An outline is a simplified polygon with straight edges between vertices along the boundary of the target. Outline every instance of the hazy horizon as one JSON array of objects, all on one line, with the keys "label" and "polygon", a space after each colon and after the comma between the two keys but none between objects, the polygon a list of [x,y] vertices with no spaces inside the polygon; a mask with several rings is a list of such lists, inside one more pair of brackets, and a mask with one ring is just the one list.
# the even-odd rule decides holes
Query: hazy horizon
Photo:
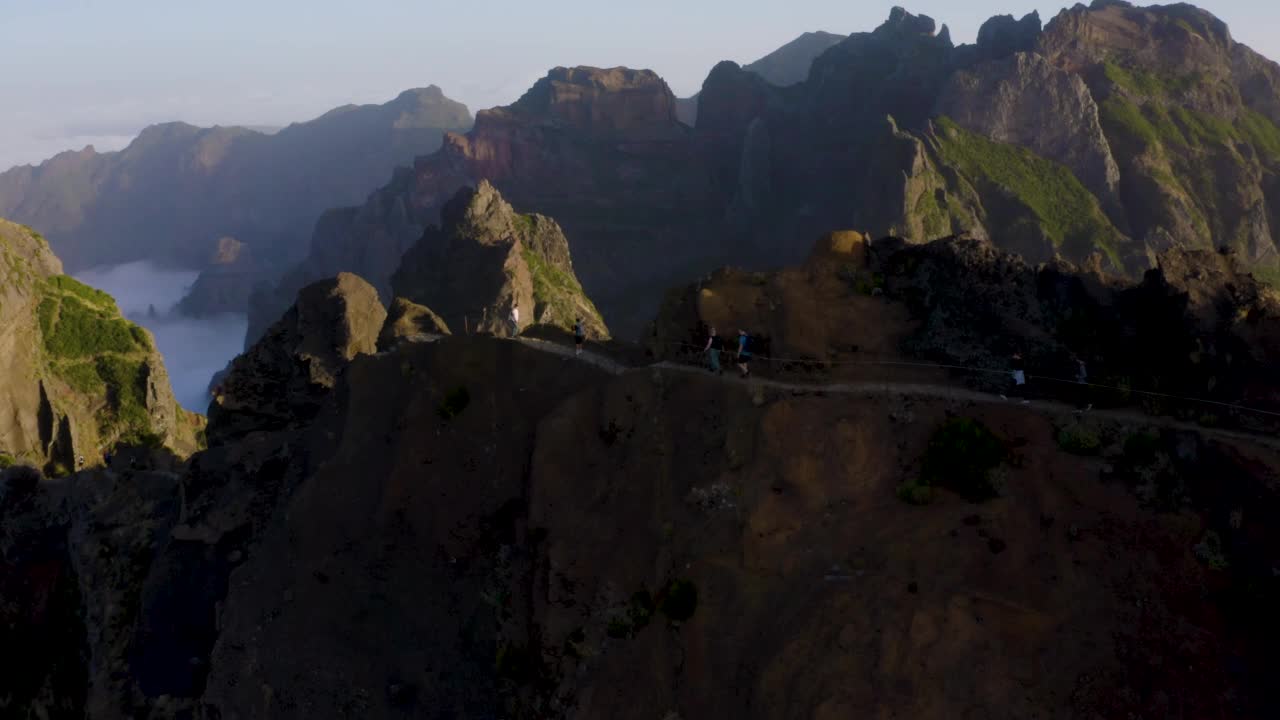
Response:
[{"label": "hazy horizon", "polygon": [[[943,0],[871,2],[856,6],[835,0],[801,0],[781,6],[746,7],[730,0],[709,0],[696,4],[655,0],[630,13],[584,0],[531,3],[494,0],[486,16],[503,18],[501,24],[488,24],[465,7],[383,0],[360,4],[319,1],[281,0],[267,4],[228,0],[215,6],[145,0],[97,3],[86,0],[44,0],[34,3],[0,0],[5,16],[0,37],[9,57],[22,57],[24,70],[0,77],[6,112],[0,123],[0,171],[92,144],[100,152],[122,149],[145,126],[174,120],[199,125],[282,126],[311,119],[338,105],[387,102],[408,88],[436,85],[474,111],[512,102],[549,69],[559,65],[623,66],[653,69],[683,98],[697,92],[710,69],[721,59],[749,63],[810,30],[845,34],[873,30],[897,3],[949,26],[956,43],[973,42],[981,23],[995,14],[1023,15],[1037,9],[1046,23],[1065,5],[982,0],[959,7]],[[1268,31],[1280,25],[1280,4],[1263,6],[1244,0],[1200,3],[1230,25],[1234,37],[1269,57],[1280,57],[1280,41]]]}]

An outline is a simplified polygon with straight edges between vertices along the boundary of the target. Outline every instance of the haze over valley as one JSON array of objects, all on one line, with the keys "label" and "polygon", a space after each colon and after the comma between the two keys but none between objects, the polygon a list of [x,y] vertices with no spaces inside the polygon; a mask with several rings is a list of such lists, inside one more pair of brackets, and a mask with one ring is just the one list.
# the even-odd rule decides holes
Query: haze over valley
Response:
[{"label": "haze over valley", "polygon": [[481,7],[420,2],[47,2],[6,5],[0,38],[8,58],[0,120],[0,717],[54,720],[408,719],[617,720],[911,718],[1280,718],[1274,659],[1280,636],[1280,55],[1280,4],[1217,0],[1209,8],[1100,0],[1068,7],[922,1],[911,7],[816,0],[784,4],[493,2]]}]

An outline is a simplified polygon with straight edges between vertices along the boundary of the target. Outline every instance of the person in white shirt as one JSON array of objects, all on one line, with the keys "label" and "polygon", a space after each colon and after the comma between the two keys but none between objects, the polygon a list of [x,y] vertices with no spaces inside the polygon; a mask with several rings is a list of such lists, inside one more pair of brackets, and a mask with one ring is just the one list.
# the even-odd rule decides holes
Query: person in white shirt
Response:
[{"label": "person in white shirt", "polygon": [[509,318],[511,325],[511,337],[516,337],[519,332],[519,308],[518,303],[513,302]]}]

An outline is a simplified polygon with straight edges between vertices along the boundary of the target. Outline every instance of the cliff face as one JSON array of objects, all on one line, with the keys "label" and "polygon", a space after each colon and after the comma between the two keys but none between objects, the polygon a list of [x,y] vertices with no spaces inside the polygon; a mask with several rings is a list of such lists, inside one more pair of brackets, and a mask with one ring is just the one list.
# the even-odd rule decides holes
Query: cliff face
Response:
[{"label": "cliff face", "polygon": [[[34,226],[46,234],[54,248],[72,269],[145,259],[203,268],[218,239],[227,235],[251,247],[260,261],[275,266],[270,278],[305,253],[308,234],[322,210],[357,202],[386,178],[392,169],[417,155],[437,149],[445,130],[464,130],[472,124],[469,111],[434,87],[406,92],[385,105],[340,107],[310,122],[294,124],[272,135],[234,127],[199,128],[179,123],[147,127],[130,146],[121,152],[97,153],[90,149],[58,156],[38,166],[19,167],[0,174],[0,215]],[[236,310],[244,310],[244,289],[237,296]]]},{"label": "cliff face", "polygon": [[1038,50],[1052,63],[1082,76],[1099,102],[1101,120],[1121,171],[1121,189],[1127,220],[1134,234],[1152,247],[1231,247],[1274,275],[1277,234],[1273,228],[1273,179],[1280,164],[1280,137],[1274,79],[1280,75],[1280,68],[1234,42],[1225,24],[1208,13],[1186,5],[1161,8],[1135,8],[1122,3],[1095,3],[1094,8],[1063,11],[1046,29]]},{"label": "cliff face", "polygon": [[386,297],[387,280],[403,253],[459,187],[488,179],[520,208],[557,218],[569,236],[581,281],[622,336],[633,336],[663,287],[723,264],[772,265],[802,261],[810,238],[843,226],[920,242],[965,232],[1037,263],[1062,260],[1133,279],[1154,265],[1157,254],[1173,248],[1233,248],[1249,267],[1270,278],[1279,261],[1271,228],[1280,205],[1271,155],[1280,142],[1276,119],[1280,68],[1231,40],[1224,26],[1204,12],[1180,6],[1135,9],[1120,2],[1067,10],[1042,30],[1039,15],[994,18],[983,25],[977,45],[955,46],[946,27],[897,7],[878,29],[841,39],[817,55],[804,79],[784,87],[732,62],[716,66],[704,85],[693,130],[674,120],[671,94],[652,72],[556,68],[514,105],[480,113],[472,133],[448,136],[442,149],[374,195],[363,208],[333,211],[320,223],[309,259],[274,293],[261,293],[249,333],[252,341],[306,281],[348,269],[367,275]]},{"label": "cliff face", "polygon": [[607,339],[608,330],[591,300],[585,295],[575,275],[567,239],[554,220],[541,215],[519,215],[488,181],[482,181],[476,189],[465,188],[441,210],[441,226],[432,226],[404,257],[392,280],[394,295],[437,311],[448,327],[472,332],[509,333],[509,314],[513,304],[521,309],[520,326],[542,324],[572,331],[579,317],[588,335],[594,339]]},{"label": "cliff face", "polygon": [[62,274],[62,265],[43,238],[27,227],[0,220],[0,355],[0,455],[7,464],[22,460],[61,474],[77,469],[81,456],[85,462],[99,463],[102,452],[119,442],[163,445],[185,455],[193,451],[200,421],[177,406],[161,359],[148,332],[122,318],[113,299]]},{"label": "cliff face", "polygon": [[258,292],[253,303],[248,338],[250,344],[304,283],[346,270],[361,274],[384,293],[404,251],[439,219],[440,208],[462,188],[487,180],[521,210],[555,218],[571,241],[576,271],[589,295],[627,327],[638,328],[659,287],[689,269],[715,266],[708,258],[723,254],[728,242],[712,231],[721,213],[708,196],[710,185],[688,128],[676,121],[673,94],[653,72],[622,69],[556,68],[511,106],[479,112],[473,129],[465,135],[448,134],[440,151],[417,160],[411,173],[398,174],[361,207],[330,211],[318,223],[310,256],[273,291]]},{"label": "cliff face", "polygon": [[[750,127],[768,127],[772,193],[747,216],[774,237],[802,238],[847,225],[922,241],[965,230],[1039,263],[1057,256],[1079,263],[1100,262],[1114,272],[1136,277],[1167,248],[1232,247],[1258,271],[1274,275],[1274,161],[1277,66],[1231,40],[1223,23],[1189,6],[1138,8],[1109,1],[1066,11],[1041,30],[1038,16],[993,18],[983,28],[977,45],[955,47],[931,19],[898,10],[877,31],[854,35],[819,56],[807,81],[787,90],[754,87],[732,72],[713,71],[702,94],[739,101],[705,104],[698,127],[711,129],[720,169],[733,167]],[[1087,227],[1071,228],[1066,215],[1054,212],[1055,197],[1065,197]],[[893,117],[894,143],[884,148],[886,115]],[[923,143],[925,152],[909,151],[909,136]],[[951,125],[966,134],[935,131]]]},{"label": "cliff face", "polygon": [[[1161,715],[1174,706],[1200,715],[1266,716],[1277,707],[1269,682],[1275,517],[1280,504],[1271,476],[1280,459],[1264,445],[1098,422],[1105,461],[1069,455],[1055,439],[1072,418],[1009,405],[889,394],[849,399],[743,387],[698,374],[645,369],[617,376],[517,343],[475,337],[407,344],[382,355],[359,355],[337,367],[337,382],[308,420],[260,429],[198,455],[182,480],[140,473],[129,482],[87,475],[66,486],[9,491],[0,507],[0,580],[48,591],[46,604],[16,593],[1,611],[24,628],[60,628],[56,644],[0,644],[0,658],[22,669],[18,708],[63,706],[68,717],[305,716],[348,711],[376,719],[448,710],[462,716],[585,718],[853,716],[887,708],[905,717],[950,718],[958,707],[1023,716]],[[899,486],[918,476],[938,433],[957,417],[981,424],[1002,449],[999,496],[978,504],[940,487],[924,507],[899,501]]]}]

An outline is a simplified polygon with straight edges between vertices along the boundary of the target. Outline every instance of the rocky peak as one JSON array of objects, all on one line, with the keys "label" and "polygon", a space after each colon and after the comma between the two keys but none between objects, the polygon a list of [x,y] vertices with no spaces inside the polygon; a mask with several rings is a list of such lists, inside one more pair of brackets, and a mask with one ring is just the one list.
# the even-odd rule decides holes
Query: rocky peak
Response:
[{"label": "rocky peak", "polygon": [[713,68],[704,82],[699,98],[699,108],[697,127],[699,133],[726,133],[731,136],[740,135],[754,118],[765,114],[778,105],[779,91],[758,75],[729,61],[722,61]]},{"label": "rocky peak", "polygon": [[907,36],[914,35],[934,36],[937,28],[936,22],[931,17],[924,15],[915,16],[902,7],[896,6],[891,9],[890,15],[887,21],[877,28],[875,33],[882,34]]},{"label": "rocky peak", "polygon": [[984,23],[979,30],[977,41],[978,58],[985,60],[1000,59],[1017,52],[1028,52],[1034,49],[1042,31],[1042,22],[1038,11],[1034,11],[1019,20],[1010,15],[994,16]]},{"label": "rocky peak", "polygon": [[570,330],[579,316],[592,337],[607,337],[609,331],[591,301],[586,297],[574,273],[567,239],[557,223],[544,215],[520,215],[487,180],[472,188],[463,188],[441,210],[441,225],[429,228],[418,243],[406,254],[392,280],[393,294],[437,311],[448,327],[465,332],[509,333],[509,312],[514,304],[520,308],[520,325],[548,324]]},{"label": "rocky peak", "polygon": [[376,352],[377,339],[387,315],[375,288],[357,275],[342,273],[336,277],[311,284],[299,292],[296,302],[250,351],[236,358],[219,386],[214,391],[215,397],[210,409],[208,435],[211,444],[223,443],[255,431],[271,431],[296,426],[312,418],[323,400],[333,388],[340,373],[357,354]]},{"label": "rocky peak", "polygon": [[586,67],[557,67],[537,82],[512,106],[478,113],[477,124],[509,114],[534,117],[546,122],[571,128],[597,136],[649,134],[668,135],[676,124],[676,99],[663,79],[650,70],[636,70],[620,67],[605,69]]}]

